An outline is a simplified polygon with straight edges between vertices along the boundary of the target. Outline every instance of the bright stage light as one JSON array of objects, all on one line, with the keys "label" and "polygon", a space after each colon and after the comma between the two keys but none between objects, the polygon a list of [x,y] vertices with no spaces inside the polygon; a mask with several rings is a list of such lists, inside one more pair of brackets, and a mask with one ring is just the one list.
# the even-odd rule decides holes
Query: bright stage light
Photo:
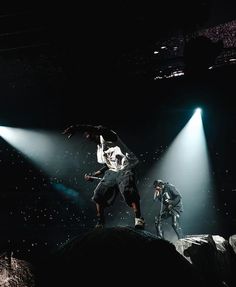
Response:
[{"label": "bright stage light", "polygon": [[[83,176],[88,170],[84,170],[84,162],[89,159],[93,146],[88,144],[85,147],[81,138],[81,137],[74,135],[73,140],[69,140],[58,131],[32,130],[20,128],[0,126],[0,136],[20,153],[35,166],[45,173],[49,177],[53,187],[62,194],[62,193],[75,202],[82,203],[82,199],[79,195],[78,189],[83,191],[87,186]],[[93,159],[91,155],[91,159],[90,163],[93,164]]]},{"label": "bright stage light", "polygon": [[42,170],[49,176],[72,181],[71,178],[75,178],[75,172],[79,170],[82,166],[82,162],[87,153],[83,152],[77,153],[79,150],[83,151],[83,146],[81,146],[81,140],[75,136],[75,140],[69,140],[63,136],[60,132],[47,131],[43,130],[32,130],[20,128],[0,126],[0,136],[7,142]]},{"label": "bright stage light", "polygon": [[201,114],[202,110],[201,108],[197,108],[195,111],[195,113]]},{"label": "bright stage light", "polygon": [[8,138],[6,139],[12,139],[10,138],[14,137],[14,133],[11,128],[6,127],[4,126],[0,126],[0,136],[4,138],[4,139]]}]

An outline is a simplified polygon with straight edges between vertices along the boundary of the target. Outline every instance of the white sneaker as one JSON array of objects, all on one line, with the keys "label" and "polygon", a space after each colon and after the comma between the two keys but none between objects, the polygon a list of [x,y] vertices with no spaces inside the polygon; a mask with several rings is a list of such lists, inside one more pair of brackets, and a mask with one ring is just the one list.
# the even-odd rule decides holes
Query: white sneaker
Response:
[{"label": "white sneaker", "polygon": [[135,228],[140,229],[144,229],[145,223],[144,219],[142,218],[135,218]]}]

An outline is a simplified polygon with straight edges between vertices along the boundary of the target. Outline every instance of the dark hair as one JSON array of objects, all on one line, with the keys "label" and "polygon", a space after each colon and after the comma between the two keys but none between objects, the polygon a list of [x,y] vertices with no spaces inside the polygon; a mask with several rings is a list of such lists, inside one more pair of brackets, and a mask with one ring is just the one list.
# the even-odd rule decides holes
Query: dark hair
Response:
[{"label": "dark hair", "polygon": [[156,188],[157,186],[161,186],[165,184],[164,183],[162,180],[158,179],[159,180],[155,180],[153,183],[153,187]]}]

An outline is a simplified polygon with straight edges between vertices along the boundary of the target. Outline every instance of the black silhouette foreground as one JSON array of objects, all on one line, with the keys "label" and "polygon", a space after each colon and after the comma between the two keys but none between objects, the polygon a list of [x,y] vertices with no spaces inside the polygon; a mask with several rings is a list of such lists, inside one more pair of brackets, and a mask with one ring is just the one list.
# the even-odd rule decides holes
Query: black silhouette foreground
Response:
[{"label": "black silhouette foreground", "polygon": [[[177,277],[182,286],[206,286],[199,272],[178,252],[173,244],[157,237],[147,232],[127,227],[115,227],[113,228],[94,229],[81,237],[77,237],[68,242],[60,249],[53,266],[56,267],[54,278],[58,280],[52,282],[57,286],[79,286],[79,282],[86,282],[87,286],[94,281],[105,286],[113,284],[129,284],[135,285],[145,281],[164,282],[164,286],[176,286],[176,279]],[[78,282],[77,285],[72,282]]]},{"label": "black silhouette foreground", "polygon": [[15,259],[14,252],[3,253],[0,257],[0,287],[20,287],[75,286],[95,284],[101,284],[105,286],[131,284],[149,284],[154,281],[157,286],[197,286],[232,287],[236,286],[235,274],[236,266],[236,254],[234,250],[236,239],[236,235],[232,235],[228,240],[218,235],[189,235],[182,239],[178,240],[173,244],[148,232],[129,227],[115,227],[111,228],[94,229],[65,243],[53,253],[42,256],[41,260],[34,260],[33,265],[24,260]]}]

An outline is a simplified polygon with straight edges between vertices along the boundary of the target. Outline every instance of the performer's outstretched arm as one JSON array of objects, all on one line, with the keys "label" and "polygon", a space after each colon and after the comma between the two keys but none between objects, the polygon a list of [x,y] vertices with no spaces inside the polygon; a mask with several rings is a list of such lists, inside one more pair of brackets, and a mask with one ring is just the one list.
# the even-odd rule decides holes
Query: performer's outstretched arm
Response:
[{"label": "performer's outstretched arm", "polygon": [[96,126],[84,124],[75,124],[77,125],[72,125],[66,128],[62,133],[62,134],[66,134],[68,137],[69,138],[73,136],[76,132],[80,132],[84,133],[86,132],[88,133],[92,133],[96,135],[102,135],[105,140],[114,142],[117,141],[117,136],[115,132],[110,129],[107,128],[100,125]]}]

